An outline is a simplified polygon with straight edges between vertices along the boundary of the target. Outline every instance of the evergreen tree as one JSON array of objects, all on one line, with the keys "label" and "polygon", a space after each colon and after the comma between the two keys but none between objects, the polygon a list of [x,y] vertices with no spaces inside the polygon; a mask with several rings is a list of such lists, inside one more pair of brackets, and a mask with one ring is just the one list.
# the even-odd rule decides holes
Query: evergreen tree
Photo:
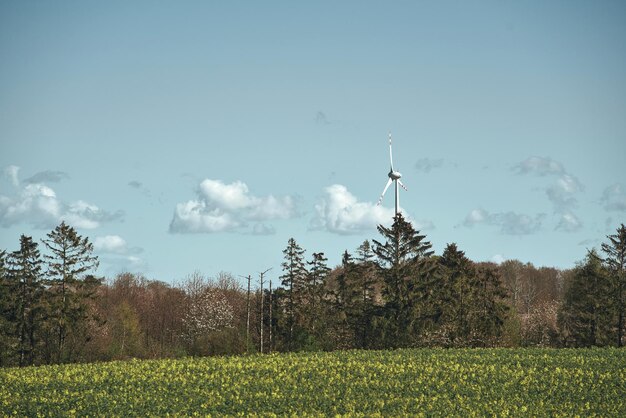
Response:
[{"label": "evergreen tree", "polygon": [[368,330],[370,326],[371,316],[374,310],[376,291],[376,287],[378,280],[376,265],[374,261],[374,253],[369,241],[365,240],[357,249],[358,258],[357,259],[357,274],[355,275],[356,281],[355,286],[358,292],[358,297],[355,304],[358,309],[355,333],[357,337],[357,347],[364,348],[368,347]]},{"label": "evergreen tree", "polygon": [[[287,247],[283,252],[285,261],[282,264],[284,274],[280,277],[281,283],[287,290],[287,306],[286,319],[287,341],[288,339],[287,348],[294,348],[294,330],[296,323],[302,321],[299,314],[302,291],[307,274],[304,262],[304,251],[296,242],[294,238],[289,238]],[[298,303],[298,310],[295,309]]]},{"label": "evergreen tree", "polygon": [[405,346],[417,343],[420,334],[433,316],[428,296],[435,276],[434,271],[434,265],[430,261],[432,245],[424,239],[402,215],[398,214],[394,219],[393,225],[389,228],[379,225],[378,230],[385,239],[385,243],[374,240],[374,252],[378,258],[384,280],[384,289],[383,295],[385,299],[383,318],[378,327],[382,332],[383,344],[388,347]]},{"label": "evergreen tree", "polygon": [[268,346],[270,351],[278,350],[279,351],[286,351],[290,349],[289,330],[288,326],[290,321],[289,312],[289,291],[281,286],[272,291],[271,306],[272,316],[269,315],[270,303],[268,300],[268,310],[269,325],[272,335],[272,342]]},{"label": "evergreen tree", "polygon": [[336,277],[336,287],[333,293],[333,297],[332,316],[335,334],[335,346],[344,349],[348,349],[355,346],[355,324],[356,310],[359,298],[359,289],[354,286],[356,283],[355,277],[358,273],[352,256],[346,249],[342,256],[342,263],[338,270]]},{"label": "evergreen tree", "polygon": [[470,332],[471,340],[473,346],[492,346],[496,344],[503,331],[503,327],[506,319],[509,308],[505,301],[508,295],[505,289],[499,273],[495,265],[488,263],[481,263],[474,268],[470,283],[471,291],[470,297],[471,303],[468,315],[468,320],[471,328]]},{"label": "evergreen tree", "polygon": [[470,329],[468,318],[472,295],[471,288],[471,281],[474,273],[472,263],[466,256],[464,252],[458,249],[455,242],[447,245],[442,255],[438,260],[442,281],[438,293],[437,314],[436,321],[440,329],[444,345],[465,345],[469,339]]},{"label": "evergreen tree", "polygon": [[41,324],[41,316],[42,306],[41,301],[43,290],[43,285],[41,279],[42,262],[37,243],[33,241],[31,236],[20,235],[20,249],[12,253],[9,259],[9,280],[11,293],[14,301],[11,307],[12,314],[11,316],[14,322],[14,336],[17,341],[16,352],[19,366],[23,366],[33,364],[37,342],[37,332]]},{"label": "evergreen tree", "polygon": [[13,299],[12,293],[10,288],[10,284],[8,270],[8,256],[5,250],[0,250],[0,367],[10,364],[11,357],[14,350],[14,337],[12,311],[11,306]]},{"label": "evergreen tree", "polygon": [[590,250],[583,263],[577,266],[565,294],[565,299],[558,315],[558,324],[566,345],[583,346],[596,346],[609,344],[610,339],[609,335],[612,306],[610,280],[602,261],[595,250]]},{"label": "evergreen tree", "polygon": [[54,344],[51,348],[53,357],[57,362],[70,361],[76,344],[67,344],[69,334],[80,329],[83,322],[89,318],[89,301],[92,297],[99,282],[92,277],[92,280],[84,280],[84,274],[97,267],[98,263],[97,257],[93,256],[93,244],[89,242],[88,238],[80,236],[74,228],[63,222],[49,233],[43,242],[51,253],[45,256],[48,266],[48,298]]},{"label": "evergreen tree", "polygon": [[626,227],[622,223],[616,234],[607,236],[609,243],[603,243],[601,247],[606,256],[605,260],[611,277],[613,298],[617,316],[616,325],[616,339],[618,347],[622,347],[625,328],[626,302]]},{"label": "evergreen tree", "polygon": [[324,298],[324,293],[326,289],[326,283],[330,270],[327,265],[327,259],[322,252],[312,254],[312,260],[307,263],[309,266],[307,277],[303,290],[305,314],[303,318],[307,331],[317,338],[317,342],[320,343],[324,337],[324,326],[326,322],[326,317],[327,307]]}]

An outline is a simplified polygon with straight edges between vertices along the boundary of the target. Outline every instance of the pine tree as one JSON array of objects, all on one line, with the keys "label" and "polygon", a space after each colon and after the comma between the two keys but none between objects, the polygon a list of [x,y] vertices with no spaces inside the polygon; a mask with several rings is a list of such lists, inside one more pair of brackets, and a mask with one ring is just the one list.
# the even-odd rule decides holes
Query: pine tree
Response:
[{"label": "pine tree", "polygon": [[438,260],[442,281],[438,291],[437,316],[436,320],[442,335],[444,345],[465,345],[468,341],[470,330],[468,316],[471,300],[471,279],[474,274],[471,261],[466,257],[464,252],[458,249],[455,242],[447,245],[442,255]]},{"label": "pine tree", "polygon": [[622,347],[625,328],[626,302],[626,227],[622,223],[616,234],[607,236],[609,243],[602,243],[601,249],[606,255],[605,261],[608,267],[611,278],[613,290],[612,290],[617,319],[616,324],[617,333],[616,338],[618,347]]},{"label": "pine tree", "polygon": [[284,351],[290,349],[289,330],[288,326],[290,321],[289,316],[289,294],[288,290],[282,287],[278,287],[272,291],[271,306],[272,315],[270,317],[269,312],[270,309],[268,305],[268,321],[272,334],[272,341],[269,345],[270,350]]},{"label": "pine tree", "polygon": [[326,315],[327,307],[324,300],[324,294],[326,287],[326,283],[330,270],[327,264],[327,259],[322,252],[312,254],[312,260],[307,263],[309,267],[306,282],[303,289],[306,306],[304,321],[306,330],[317,338],[319,344],[324,336],[324,331],[323,327],[326,322]]},{"label": "pine tree", "polygon": [[411,275],[415,262],[433,254],[431,250],[432,245],[424,240],[425,236],[415,231],[411,224],[405,220],[402,214],[397,214],[391,228],[387,228],[381,225],[377,228],[379,232],[387,240],[384,244],[374,239],[375,246],[373,250],[379,260],[379,265],[389,271],[385,276],[385,294],[387,301],[401,302],[409,296],[407,288],[408,283],[407,278]]},{"label": "pine tree", "polygon": [[471,292],[470,297],[471,303],[468,315],[468,321],[471,327],[470,331],[471,341],[473,346],[494,346],[503,332],[503,328],[509,308],[505,301],[508,295],[505,289],[499,273],[495,265],[488,263],[482,263],[474,267],[470,283]]},{"label": "pine tree", "polygon": [[359,289],[354,286],[356,283],[355,276],[358,274],[357,269],[351,254],[346,249],[342,256],[342,262],[336,274],[336,286],[332,295],[333,299],[332,312],[331,318],[334,326],[335,340],[335,346],[344,349],[348,349],[355,346],[355,323],[356,311],[359,298]]},{"label": "pine tree", "polygon": [[365,240],[357,249],[358,258],[357,259],[357,270],[355,286],[358,292],[358,298],[355,304],[358,310],[355,333],[358,339],[357,346],[363,348],[368,347],[368,330],[370,326],[370,320],[374,309],[376,292],[376,287],[378,280],[376,265],[374,261],[374,253],[369,241]]},{"label": "pine tree", "polygon": [[11,357],[14,350],[13,344],[14,338],[14,318],[12,318],[12,311],[11,306],[13,302],[13,297],[10,287],[10,283],[8,271],[8,256],[6,250],[1,250],[0,253],[0,367],[10,364]]},{"label": "pine tree", "polygon": [[48,290],[50,315],[53,322],[53,330],[55,343],[54,354],[56,362],[70,361],[74,346],[66,346],[68,335],[79,328],[82,322],[88,319],[88,300],[92,297],[98,282],[93,280],[84,280],[85,273],[98,267],[97,257],[93,256],[93,244],[89,242],[88,238],[80,236],[75,229],[63,222],[47,235],[48,239],[44,239],[43,242],[51,253],[45,256],[48,266]]},{"label": "pine tree", "polygon": [[595,250],[590,250],[584,261],[575,268],[571,282],[566,290],[564,302],[558,314],[558,323],[560,331],[566,345],[585,346],[594,346],[605,345],[610,341],[609,334],[612,306],[610,279],[600,257]]},{"label": "pine tree", "polygon": [[416,343],[422,330],[433,315],[429,303],[428,296],[434,277],[434,265],[430,261],[432,245],[424,239],[402,215],[398,214],[394,219],[393,225],[389,229],[379,224],[378,231],[386,240],[384,244],[374,239],[374,252],[377,256],[384,280],[384,289],[383,295],[385,299],[384,314],[384,319],[379,325],[385,345],[391,347],[412,345]]},{"label": "pine tree", "polygon": [[41,320],[43,284],[41,279],[42,261],[38,246],[29,236],[21,235],[20,240],[20,249],[12,253],[9,259],[9,280],[11,292],[13,296],[12,317],[14,321],[14,335],[17,341],[17,354],[19,366],[23,366],[33,364],[37,342],[37,332],[41,324]]},{"label": "pine tree", "polygon": [[301,319],[299,314],[300,306],[298,306],[298,312],[295,306],[301,302],[302,291],[307,274],[304,262],[304,250],[296,243],[295,239],[290,238],[287,247],[283,252],[285,261],[282,264],[284,274],[280,277],[281,283],[287,290],[287,322],[286,327],[288,331],[287,336],[288,341],[287,348],[293,348],[294,344],[294,330],[296,322],[300,322]]},{"label": "pine tree", "polygon": [[505,302],[507,294],[497,269],[494,265],[486,263],[475,264],[465,256],[464,252],[458,249],[455,242],[447,245],[442,255],[438,260],[441,283],[436,289],[436,298],[438,334],[438,344],[457,346],[482,346],[493,345],[501,334],[503,325],[508,311],[508,306]]}]

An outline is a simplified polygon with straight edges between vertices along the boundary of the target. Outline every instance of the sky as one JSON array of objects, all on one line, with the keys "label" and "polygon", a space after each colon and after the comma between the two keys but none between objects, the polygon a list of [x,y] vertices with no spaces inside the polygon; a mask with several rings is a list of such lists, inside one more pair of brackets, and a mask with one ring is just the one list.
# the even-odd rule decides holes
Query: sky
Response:
[{"label": "sky", "polygon": [[196,270],[210,277],[224,271],[239,277],[272,268],[267,277],[277,282],[287,241],[292,237],[305,249],[308,260],[314,252],[325,252],[331,267],[339,264],[344,249],[353,252],[365,239],[380,239],[375,225],[392,223],[394,200],[392,188],[377,207],[389,171],[388,134],[393,136],[394,169],[402,172],[401,209],[439,253],[452,241],[474,261],[519,260],[541,266],[571,268],[626,220],[626,3],[619,1],[480,1],[334,2],[74,1],[2,1],[0,11],[0,249],[17,250],[21,233],[40,240],[63,220],[89,238],[100,261],[96,274],[110,278],[125,271],[176,284]]}]

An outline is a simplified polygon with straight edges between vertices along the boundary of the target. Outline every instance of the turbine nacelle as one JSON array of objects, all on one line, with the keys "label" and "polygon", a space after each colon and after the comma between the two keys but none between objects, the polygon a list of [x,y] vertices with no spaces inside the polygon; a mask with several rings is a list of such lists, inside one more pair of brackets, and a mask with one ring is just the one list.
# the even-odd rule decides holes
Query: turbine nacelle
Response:
[{"label": "turbine nacelle", "polygon": [[389,178],[393,180],[399,180],[402,176],[400,172],[396,171],[390,171],[388,174]]}]

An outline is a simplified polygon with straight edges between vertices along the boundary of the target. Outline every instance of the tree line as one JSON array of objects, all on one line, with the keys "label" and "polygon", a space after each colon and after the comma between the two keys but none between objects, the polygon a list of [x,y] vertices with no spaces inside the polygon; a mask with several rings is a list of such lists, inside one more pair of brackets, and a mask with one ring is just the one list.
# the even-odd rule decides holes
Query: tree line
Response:
[{"label": "tree line", "polygon": [[30,236],[21,235],[19,249],[9,254],[5,251],[0,251],[0,342],[0,364],[15,364],[21,366],[39,362],[52,363],[72,361],[89,331],[90,305],[99,283],[93,276],[84,274],[98,266],[97,258],[92,255],[93,245],[65,223],[61,223],[42,241],[48,252],[42,257],[37,244]]},{"label": "tree line", "polygon": [[308,349],[367,348],[387,348],[433,346],[443,347],[540,346],[552,347],[623,346],[624,337],[626,230],[623,224],[601,246],[602,256],[594,249],[573,269],[538,268],[515,260],[508,260],[500,264],[470,261],[455,243],[448,244],[441,255],[434,255],[430,242],[399,214],[391,227],[378,226],[382,239],[362,242],[354,255],[344,251],[341,265],[333,270],[328,269],[323,253],[313,253],[309,262],[305,260],[304,251],[292,238],[284,252],[282,285],[273,296],[273,315],[266,312],[264,324],[274,330],[275,340],[270,342],[269,348],[284,351]]},{"label": "tree line", "polygon": [[292,237],[284,250],[280,285],[250,291],[228,272],[209,279],[197,271],[176,285],[153,280],[126,272],[108,280],[92,274],[99,264],[90,241],[63,222],[42,240],[44,255],[31,237],[21,235],[18,251],[0,251],[0,366],[14,366],[134,358],[152,358],[280,351],[430,347],[549,346],[553,347],[620,346],[624,345],[626,227],[622,224],[601,246],[601,252],[592,249],[573,269],[538,268],[512,259],[499,264],[471,261],[455,243],[448,244],[441,255],[434,254],[431,243],[399,213],[390,227],[378,226],[379,239],[366,240],[352,253],[344,251],[340,265],[331,269],[323,252],[313,252],[307,260],[306,252]]}]

